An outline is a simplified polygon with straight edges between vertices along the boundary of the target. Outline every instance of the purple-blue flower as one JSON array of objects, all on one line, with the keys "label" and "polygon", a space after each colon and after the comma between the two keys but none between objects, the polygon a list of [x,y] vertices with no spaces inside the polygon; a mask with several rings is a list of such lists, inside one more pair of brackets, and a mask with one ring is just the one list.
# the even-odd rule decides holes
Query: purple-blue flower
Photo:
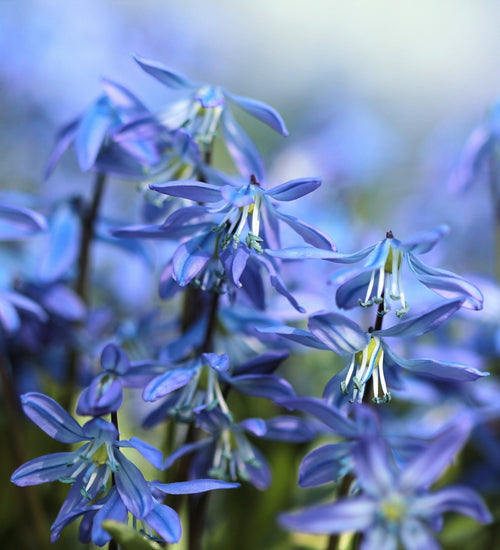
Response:
[{"label": "purple-blue flower", "polygon": [[332,277],[332,281],[339,285],[336,292],[336,303],[339,308],[350,309],[358,305],[368,307],[374,304],[381,305],[380,315],[387,313],[391,307],[391,301],[399,302],[400,306],[396,311],[396,315],[401,318],[410,308],[403,286],[402,274],[404,262],[418,281],[440,295],[448,299],[463,298],[463,307],[478,310],[482,308],[483,296],[478,288],[458,275],[445,270],[428,266],[416,256],[430,251],[442,237],[449,232],[448,226],[442,225],[432,230],[421,233],[403,241],[396,239],[390,230],[383,240],[354,254],[342,254],[312,249],[293,248],[275,251],[267,251],[270,255],[286,259],[308,258],[323,259],[339,263],[354,263],[365,260],[364,265],[358,268],[349,268],[339,271]]},{"label": "purple-blue flower", "polygon": [[375,403],[388,402],[391,398],[387,378],[396,384],[399,379],[398,371],[402,368],[423,375],[435,378],[466,381],[489,375],[472,367],[457,363],[430,359],[405,359],[395,354],[382,337],[414,337],[422,335],[438,327],[462,306],[462,299],[448,301],[434,308],[400,322],[386,329],[364,331],[357,323],[341,314],[332,312],[319,312],[311,316],[308,323],[309,331],[288,327],[271,327],[260,331],[276,333],[286,338],[317,349],[328,349],[341,356],[350,357],[348,367],[332,379],[325,388],[324,396],[330,400],[334,399],[339,387],[344,395],[351,395],[350,400],[361,402],[364,395],[366,384],[371,377],[373,384],[373,399]]},{"label": "purple-blue flower", "polygon": [[310,507],[298,512],[282,514],[279,519],[281,526],[292,531],[332,534],[353,531],[364,533],[360,550],[394,550],[400,545],[409,550],[440,549],[432,533],[441,529],[444,513],[452,511],[469,516],[481,523],[491,522],[491,516],[481,498],[472,490],[464,486],[457,485],[445,487],[433,492],[429,491],[430,486],[439,478],[442,472],[451,462],[466,440],[470,425],[454,425],[408,463],[403,470],[398,468],[388,445],[379,438],[372,438],[369,434],[353,448],[354,470],[358,491],[355,496],[342,498],[333,503]]},{"label": "purple-blue flower", "polygon": [[33,392],[21,396],[23,410],[30,419],[49,435],[58,441],[70,444],[82,443],[76,451],[60,452],[35,458],[21,466],[12,474],[11,481],[19,486],[35,485],[46,482],[57,481],[74,485],[61,509],[70,511],[76,506],[80,506],[92,500],[107,489],[112,475],[119,495],[127,509],[137,518],[144,518],[152,509],[154,504],[146,482],[141,472],[121,451],[120,447],[134,447],[156,466],[161,465],[162,457],[159,451],[135,438],[128,441],[119,441],[119,434],[114,425],[100,418],[92,419],[82,426],[54,400],[42,394]]},{"label": "purple-blue flower", "polygon": [[142,69],[168,87],[185,92],[187,97],[171,105],[167,110],[155,118],[169,129],[184,128],[194,137],[205,154],[209,153],[214,138],[220,127],[227,147],[238,168],[246,175],[255,174],[259,178],[263,178],[264,172],[262,160],[258,151],[251,139],[236,120],[230,109],[230,104],[234,104],[283,135],[289,135],[284,122],[276,110],[261,101],[232,94],[223,87],[197,83],[190,80],[162,64],[158,62],[135,56],[136,60]]}]

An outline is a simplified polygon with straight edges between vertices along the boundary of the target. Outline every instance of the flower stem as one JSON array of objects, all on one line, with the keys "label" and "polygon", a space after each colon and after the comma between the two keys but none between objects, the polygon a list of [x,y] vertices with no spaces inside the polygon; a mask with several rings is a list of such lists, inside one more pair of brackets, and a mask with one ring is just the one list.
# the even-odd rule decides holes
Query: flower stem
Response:
[{"label": "flower stem", "polygon": [[[82,231],[81,231],[77,278],[75,288],[77,293],[87,305],[89,300],[88,295],[88,287],[90,256],[90,250],[95,231],[95,226],[106,180],[106,175],[99,172],[95,176],[92,200],[88,207],[83,207],[83,211],[81,215]],[[68,361],[68,374],[67,389],[65,399],[63,406],[69,410],[71,406],[72,399],[76,391],[77,383],[78,351],[73,347],[70,353]]]},{"label": "flower stem", "polygon": [[[350,488],[353,481],[353,476],[348,474],[343,477],[338,491],[337,498],[341,498],[346,497],[349,493]],[[341,550],[346,547],[342,544],[343,536],[342,534],[333,534],[328,538],[328,543],[325,550]]]}]

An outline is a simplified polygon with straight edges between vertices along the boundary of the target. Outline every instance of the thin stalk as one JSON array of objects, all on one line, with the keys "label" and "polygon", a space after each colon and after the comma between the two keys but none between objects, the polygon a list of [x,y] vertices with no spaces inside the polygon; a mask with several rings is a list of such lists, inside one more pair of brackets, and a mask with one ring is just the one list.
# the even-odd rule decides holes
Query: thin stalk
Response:
[{"label": "thin stalk", "polygon": [[95,177],[93,190],[92,201],[89,208],[85,208],[82,217],[82,230],[80,244],[80,251],[78,265],[78,276],[76,284],[76,290],[80,297],[86,302],[88,301],[88,288],[90,251],[91,245],[94,235],[96,221],[106,181],[106,174],[98,172]]},{"label": "thin stalk", "polygon": [[[84,206],[81,216],[82,229],[80,239],[77,279],[75,285],[75,289],[77,293],[87,305],[89,301],[88,290],[89,282],[90,260],[90,251],[95,231],[95,227],[99,209],[102,200],[106,179],[106,175],[102,173],[98,172],[95,177],[93,190],[92,201],[88,207]],[[68,362],[68,374],[67,389],[63,405],[68,410],[70,410],[73,397],[75,395],[77,383],[78,352],[74,346],[69,355]]]},{"label": "thin stalk", "polygon": [[[119,433],[118,422],[118,415],[116,411],[112,412],[111,413],[111,421]],[[108,550],[118,550],[118,546],[117,542],[113,539],[111,539],[108,544]],[[115,485],[115,476],[113,472],[111,477],[112,483],[112,485]]]},{"label": "thin stalk", "polygon": [[[349,493],[350,488],[354,477],[349,474],[343,477],[338,491],[337,498],[341,498],[346,497]],[[333,534],[329,537],[327,545],[325,550],[341,550],[342,534]]]}]

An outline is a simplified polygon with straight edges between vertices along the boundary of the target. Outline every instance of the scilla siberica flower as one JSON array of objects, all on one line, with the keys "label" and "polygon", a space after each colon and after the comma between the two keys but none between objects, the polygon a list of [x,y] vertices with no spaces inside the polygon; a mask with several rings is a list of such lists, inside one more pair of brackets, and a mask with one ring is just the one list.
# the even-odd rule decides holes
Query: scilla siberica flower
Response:
[{"label": "scilla siberica flower", "polygon": [[157,466],[161,461],[161,452],[135,438],[128,441],[119,441],[119,434],[114,425],[100,418],[92,419],[82,426],[54,400],[40,393],[28,393],[21,396],[23,410],[30,419],[49,435],[58,441],[71,444],[84,443],[81,447],[74,451],[54,453],[34,459],[19,467],[12,475],[11,481],[19,486],[35,485],[58,480],[74,486],[61,510],[67,510],[69,514],[72,508],[89,502],[106,490],[112,474],[119,495],[126,508],[138,519],[144,518],[152,509],[154,504],[146,482],[141,472],[121,451],[119,447],[134,447],[148,460]]},{"label": "scilla siberica flower", "polygon": [[286,259],[308,258],[313,259],[324,259],[339,263],[355,263],[365,259],[365,264],[358,268],[349,268],[338,272],[332,277],[332,281],[340,285],[335,293],[337,306],[344,309],[350,309],[357,306],[368,307],[374,304],[380,305],[379,315],[385,315],[390,309],[392,300],[400,303],[400,307],[396,311],[396,315],[401,318],[410,308],[402,283],[402,270],[405,262],[418,281],[437,293],[449,299],[463,298],[463,307],[478,310],[482,308],[483,296],[478,288],[452,272],[428,266],[416,256],[430,251],[442,237],[449,233],[449,227],[444,224],[432,230],[421,233],[404,241],[397,240],[390,230],[385,239],[354,254],[342,254],[312,249],[293,248],[276,251],[267,251],[270,255]]},{"label": "scilla siberica flower", "polygon": [[185,91],[188,97],[177,102],[156,118],[169,129],[185,128],[200,145],[204,153],[209,152],[214,138],[220,126],[226,145],[238,168],[245,174],[256,174],[259,179],[263,177],[264,171],[262,160],[253,142],[237,122],[231,112],[228,104],[233,103],[286,137],[288,134],[285,124],[278,112],[268,105],[257,100],[232,94],[222,87],[196,83],[158,62],[139,57],[134,57],[142,69],[170,88]]},{"label": "scilla siberica flower", "polygon": [[[284,222],[309,244],[329,252],[335,250],[335,245],[328,237],[318,230],[292,216],[282,213],[276,202],[285,202],[297,199],[319,188],[320,180],[316,178],[304,178],[292,180],[267,190],[252,176],[248,182],[238,185],[219,173],[211,170],[215,183],[207,183],[199,181],[180,181],[150,186],[154,190],[167,195],[195,201],[205,204],[182,208],[172,213],[161,226],[139,226],[114,230],[114,235],[119,237],[174,238],[189,236],[178,248],[160,278],[160,295],[165,298],[172,296],[180,288],[192,283],[204,290],[220,291],[222,282],[227,282],[232,289],[243,288],[255,304],[261,301],[259,296],[252,296],[262,285],[259,273],[260,267],[268,272],[272,286],[287,298],[294,307],[301,309],[287,290],[279,273],[277,261],[264,253],[263,247],[280,248],[279,221]],[[248,276],[258,279],[259,284],[247,280]]]},{"label": "scilla siberica flower", "polygon": [[358,490],[353,497],[341,498],[334,503],[316,506],[294,513],[282,514],[279,519],[280,525],[289,530],[309,533],[330,534],[354,531],[364,533],[359,550],[396,550],[400,545],[409,550],[438,550],[440,546],[431,531],[439,531],[442,526],[444,513],[452,511],[469,516],[481,523],[491,522],[491,516],[481,498],[472,490],[464,486],[456,485],[442,488],[434,492],[429,491],[430,486],[435,482],[466,440],[470,427],[466,423],[453,426],[445,433],[439,437],[401,469],[397,467],[390,449],[383,439],[370,437],[370,433],[353,448],[354,469]]},{"label": "scilla siberica flower", "polygon": [[324,397],[333,401],[338,387],[353,401],[361,402],[364,395],[366,384],[371,377],[373,384],[373,403],[390,402],[391,396],[387,381],[387,373],[394,384],[399,382],[398,370],[402,368],[423,375],[435,378],[465,381],[476,379],[489,374],[462,364],[431,359],[406,359],[396,355],[382,337],[416,337],[433,330],[442,324],[462,306],[462,299],[448,301],[419,315],[406,319],[387,329],[365,331],[352,320],[340,314],[332,312],[319,312],[311,316],[308,323],[310,332],[290,327],[271,327],[260,331],[276,333],[286,338],[317,349],[328,349],[341,356],[350,357],[348,367],[332,379],[325,388]]},{"label": "scilla siberica flower", "polygon": [[126,139],[114,140],[114,133],[118,131],[122,125],[151,114],[146,107],[129,91],[125,87],[104,78],[101,83],[104,91],[84,112],[81,116],[64,126],[60,131],[56,139],[56,144],[47,164],[45,176],[50,176],[61,156],[73,142],[81,171],[95,169],[102,172],[134,177],[143,177],[143,166],[157,163],[159,158],[154,136],[126,136]]}]

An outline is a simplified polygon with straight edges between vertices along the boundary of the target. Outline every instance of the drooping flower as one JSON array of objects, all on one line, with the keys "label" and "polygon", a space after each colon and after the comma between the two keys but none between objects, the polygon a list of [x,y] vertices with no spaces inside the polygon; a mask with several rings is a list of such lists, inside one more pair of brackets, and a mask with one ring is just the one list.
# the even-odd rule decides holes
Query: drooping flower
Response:
[{"label": "drooping flower", "polygon": [[434,492],[429,491],[430,486],[436,481],[466,440],[470,426],[455,424],[410,461],[403,470],[397,467],[390,449],[384,440],[367,435],[353,448],[354,472],[360,492],[354,496],[340,499],[333,503],[311,507],[298,512],[282,514],[279,519],[280,524],[287,530],[310,533],[331,534],[351,531],[362,532],[364,536],[360,548],[362,550],[371,550],[375,548],[396,549],[399,544],[408,550],[441,548],[431,532],[440,530],[445,512],[453,511],[469,516],[481,523],[491,522],[491,516],[484,503],[474,491],[464,486],[456,485],[442,488]]},{"label": "drooping flower", "polygon": [[275,251],[267,251],[270,255],[286,259],[308,258],[323,259],[339,263],[355,263],[366,259],[364,265],[358,268],[349,268],[339,271],[332,277],[332,281],[339,285],[336,291],[336,303],[339,308],[350,309],[359,305],[366,307],[376,304],[381,306],[378,314],[383,315],[391,309],[391,301],[399,302],[400,306],[396,311],[398,318],[408,312],[410,305],[403,287],[402,273],[404,262],[418,281],[435,292],[448,299],[463,298],[463,307],[478,310],[482,308],[483,298],[479,288],[452,272],[428,266],[416,256],[430,251],[441,238],[449,232],[449,227],[444,224],[432,230],[422,233],[401,242],[389,230],[385,239],[354,254],[342,254],[312,249],[293,248]]},{"label": "drooping flower", "polygon": [[187,97],[173,104],[163,113],[155,118],[169,129],[184,128],[194,137],[205,154],[209,152],[214,138],[220,128],[229,151],[239,169],[246,175],[255,174],[261,180],[264,174],[263,164],[259,152],[250,138],[236,120],[230,109],[231,102],[283,135],[289,135],[284,122],[276,110],[261,101],[233,94],[222,87],[196,83],[158,62],[135,56],[136,60],[142,69],[171,89],[185,91]]},{"label": "drooping flower", "polygon": [[272,286],[287,298],[294,307],[301,310],[287,289],[279,273],[279,265],[275,259],[264,253],[263,248],[277,248],[281,246],[279,225],[282,221],[311,245],[329,251],[335,250],[335,245],[328,237],[318,230],[292,216],[282,213],[276,201],[285,202],[297,199],[315,190],[321,184],[318,178],[303,178],[289,181],[267,190],[253,177],[241,186],[221,174],[210,171],[218,183],[209,183],[198,181],[182,181],[150,186],[155,190],[163,194],[203,203],[180,209],[172,213],[161,226],[139,226],[115,230],[113,235],[123,237],[166,239],[187,238],[177,249],[160,278],[160,294],[165,298],[170,297],[181,288],[194,283],[203,290],[223,291],[223,284],[234,291],[241,287],[257,307],[263,302],[260,290],[263,286],[260,270],[267,272]]},{"label": "drooping flower", "polygon": [[63,127],[58,133],[55,146],[47,164],[45,176],[49,178],[61,156],[73,142],[81,171],[85,171],[93,168],[98,171],[139,178],[144,174],[143,166],[155,164],[159,161],[158,144],[154,136],[141,137],[129,136],[118,141],[114,140],[114,133],[118,131],[122,125],[150,114],[146,107],[126,88],[107,79],[102,79],[103,92],[80,116]]},{"label": "drooping flower", "polygon": [[152,509],[154,504],[146,482],[140,470],[121,452],[120,447],[134,447],[148,460],[157,466],[161,464],[161,453],[152,447],[135,438],[119,441],[119,434],[114,425],[100,418],[94,418],[82,426],[54,400],[42,394],[32,392],[21,396],[23,409],[27,416],[45,432],[58,441],[71,444],[82,443],[81,447],[74,451],[56,453],[36,458],[19,467],[11,476],[11,481],[20,487],[55,481],[71,484],[73,488],[61,509],[61,513],[72,513],[73,508],[85,505],[107,489],[112,475],[119,495],[128,510],[137,518],[144,518]]},{"label": "drooping flower", "polygon": [[330,312],[320,312],[311,316],[308,323],[309,331],[288,327],[271,327],[260,331],[274,333],[307,346],[319,349],[328,349],[341,356],[350,357],[348,367],[332,378],[325,388],[324,397],[334,401],[339,388],[352,401],[362,402],[367,382],[372,378],[373,384],[373,403],[390,402],[391,396],[387,380],[394,384],[399,384],[399,369],[407,369],[417,374],[445,380],[449,379],[462,381],[473,380],[489,374],[463,364],[431,359],[406,359],[396,355],[385,341],[383,337],[416,337],[435,329],[443,323],[462,306],[462,299],[448,301],[434,308],[400,322],[386,329],[365,331],[354,321],[338,313]]}]

